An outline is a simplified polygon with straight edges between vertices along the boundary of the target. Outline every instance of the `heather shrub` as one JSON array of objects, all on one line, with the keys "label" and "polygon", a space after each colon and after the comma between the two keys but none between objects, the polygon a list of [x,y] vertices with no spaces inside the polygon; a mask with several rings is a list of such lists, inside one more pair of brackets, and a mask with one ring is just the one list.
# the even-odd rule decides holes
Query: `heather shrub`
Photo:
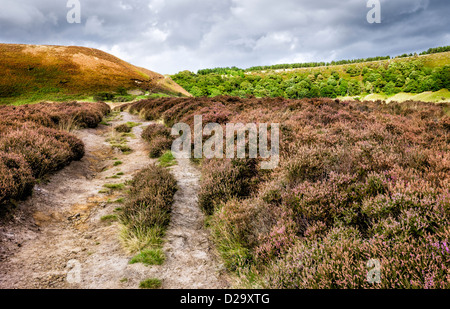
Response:
[{"label": "heather shrub", "polygon": [[74,126],[82,128],[94,128],[98,126],[104,116],[110,113],[110,107],[105,103],[97,102],[99,103],[83,103],[71,102],[69,103],[60,103],[64,105],[59,108],[63,110],[57,112],[56,107],[54,112],[61,116],[60,127]]},{"label": "heather shrub", "polygon": [[[153,100],[133,104],[141,113],[152,115],[170,125],[179,121],[193,125],[194,115],[203,115],[203,122],[234,123],[281,123],[280,167],[269,171],[261,171],[248,160],[201,160],[202,174],[199,202],[201,208],[209,215],[213,238],[228,269],[235,272],[240,282],[252,287],[285,288],[449,288],[450,182],[449,119],[445,112],[449,104],[438,105],[420,102],[391,103],[375,102],[350,102],[326,99],[305,99],[299,100],[217,97]],[[371,258],[381,262],[381,282],[372,284],[367,279],[369,269],[367,263]]]},{"label": "heather shrub", "polygon": [[68,144],[70,148],[71,154],[68,161],[76,161],[81,160],[85,153],[85,147],[82,141],[78,138],[66,132],[48,128],[39,128],[38,131],[41,134],[51,137],[55,138],[57,141]]},{"label": "heather shrub", "polygon": [[313,147],[303,147],[298,150],[298,155],[288,162],[286,167],[287,175],[287,180],[291,182],[291,183],[300,182],[307,180],[314,181],[325,178],[331,161],[333,160],[333,156],[332,152],[328,149],[324,149]]},{"label": "heather shrub", "polygon": [[132,129],[131,127],[126,124],[123,124],[119,125],[114,128],[115,130],[116,131],[120,133],[130,133]]},{"label": "heather shrub", "polygon": [[393,197],[381,197],[382,203],[378,202],[374,208],[369,201],[369,206],[365,202],[363,210],[366,213],[371,210],[370,217],[370,228],[367,234],[372,236],[381,235],[387,238],[391,237],[395,237],[399,239],[406,239],[410,237],[418,238],[422,238],[428,235],[435,235],[443,232],[448,222],[448,201],[444,202],[441,198],[437,199],[425,199],[421,200],[415,196],[405,196],[400,193],[396,193]]},{"label": "heather shrub", "polygon": [[367,269],[365,267],[365,257],[362,251],[362,243],[359,235],[357,231],[351,228],[336,228],[329,232],[322,242],[312,241],[311,242],[298,240],[294,245],[289,247],[287,254],[281,259],[273,260],[267,275],[266,283],[268,288],[294,289],[313,289],[336,288],[359,288],[365,285]]},{"label": "heather shrub", "polygon": [[269,232],[261,235],[257,244],[253,251],[256,257],[258,263],[263,264],[284,255],[287,251],[295,242],[298,238],[296,223],[293,219],[292,211],[288,209],[279,209],[276,223],[271,225],[271,228]]},{"label": "heather shrub", "polygon": [[[150,190],[156,194],[156,192],[160,193],[166,198],[170,198],[171,193],[174,189],[174,179],[168,170],[155,165],[150,165],[135,176],[132,181],[130,185],[130,195],[132,198],[140,196],[144,190]],[[169,200],[165,200],[166,204],[170,204]]]},{"label": "heather shrub", "polygon": [[240,159],[230,160],[209,160],[203,163],[202,168],[202,176],[201,187],[199,193],[199,206],[208,214],[212,214],[217,207],[233,198],[243,198],[248,197],[255,188],[256,175],[258,174],[256,160],[250,159]]},{"label": "heather shrub", "polygon": [[165,124],[169,126],[173,126],[177,122],[181,122],[191,124],[193,121],[193,114],[200,114],[195,112],[203,106],[204,102],[196,100],[184,100],[178,104],[174,104],[173,106],[169,105],[170,108],[166,110],[161,114]]},{"label": "heather shrub", "polygon": [[150,142],[156,137],[161,136],[169,138],[171,137],[171,129],[161,124],[158,124],[154,123],[156,124],[151,124],[144,129],[141,136],[145,140],[149,142]]},{"label": "heather shrub", "polygon": [[173,141],[172,138],[169,138],[165,136],[156,136],[150,141],[149,146],[150,157],[153,158],[157,158],[161,156],[165,151],[170,150]]},{"label": "heather shrub", "polygon": [[221,103],[216,103],[216,104],[205,107],[199,110],[196,114],[202,115],[202,121],[205,123],[213,123],[226,124],[232,114],[230,110],[229,110]]},{"label": "heather shrub", "polygon": [[0,106],[0,117],[10,122],[16,121],[24,123],[25,122],[30,122],[41,126],[59,129],[66,129],[68,130],[77,127],[87,127],[92,128],[96,127],[101,120],[103,116],[109,113],[110,109],[108,105],[104,103],[87,103],[66,102],[62,103],[41,103],[32,105],[14,106]]},{"label": "heather shrub", "polygon": [[[64,103],[41,103],[32,105],[14,106],[0,106],[0,151],[16,157],[8,159],[11,166],[1,165],[4,171],[2,183],[9,183],[8,188],[2,187],[2,200],[6,201],[12,198],[24,198],[31,192],[33,177],[40,178],[46,174],[58,170],[71,162],[82,158],[85,150],[82,141],[67,132],[75,128],[96,127],[104,115],[109,114],[110,108],[106,103],[88,103],[66,102]],[[14,166],[11,162],[16,162]]]},{"label": "heather shrub", "polygon": [[0,205],[6,202],[10,199],[21,199],[30,194],[34,184],[34,177],[32,176],[32,172],[27,163],[21,155],[11,153],[7,153],[0,151]]},{"label": "heather shrub", "polygon": [[143,139],[149,142],[150,158],[157,158],[161,156],[165,151],[170,150],[174,139],[171,135],[171,129],[161,124],[155,124],[150,125],[144,129],[141,135]]},{"label": "heather shrub", "polygon": [[[174,195],[177,190],[177,186],[176,181],[169,171],[161,167],[154,165],[150,165],[135,176],[130,185],[130,189],[129,198],[123,209],[120,219],[121,223],[125,226],[128,231],[128,238],[130,234],[138,238],[149,231],[153,231],[155,238],[159,239],[163,236],[165,229],[169,223],[170,219],[170,213]],[[153,245],[157,245],[153,239]],[[144,243],[144,247],[150,244]]]},{"label": "heather shrub", "polygon": [[223,258],[228,268],[234,270],[250,263],[255,258],[252,250],[259,242],[260,238],[269,233],[276,222],[276,217],[269,205],[256,199],[238,200],[240,199],[231,199],[215,212],[210,222],[213,233],[213,237]]},{"label": "heather shrub", "polygon": [[[449,273],[450,250],[447,241],[435,241],[428,237],[421,239],[409,238],[403,241],[381,237],[376,237],[363,241],[356,230],[338,228],[333,230],[320,242],[298,241],[289,251],[284,258],[273,261],[267,274],[266,280],[268,288],[298,288],[302,289],[347,288],[357,289],[362,288],[405,289],[414,288],[425,289],[429,288],[446,289],[450,288]],[[380,283],[370,283],[367,279],[369,269],[366,263],[371,259],[377,259],[380,263]]]},{"label": "heather shrub", "polygon": [[53,172],[61,168],[67,164],[72,155],[70,147],[68,143],[62,142],[53,137],[40,134],[37,131],[29,130],[25,128],[21,131],[13,131],[0,140],[0,150],[5,152],[18,154],[22,155],[29,165],[33,173],[34,177],[39,178],[48,173]]}]

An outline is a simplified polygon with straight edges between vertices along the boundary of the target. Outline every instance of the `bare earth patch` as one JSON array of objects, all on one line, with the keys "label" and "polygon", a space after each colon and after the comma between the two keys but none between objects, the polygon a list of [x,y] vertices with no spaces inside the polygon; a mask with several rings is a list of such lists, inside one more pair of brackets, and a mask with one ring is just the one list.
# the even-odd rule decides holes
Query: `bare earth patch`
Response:
[{"label": "bare earth patch", "polygon": [[[86,144],[86,155],[81,161],[73,163],[51,177],[47,183],[36,185],[34,195],[0,219],[0,288],[86,288],[90,289],[105,288],[138,288],[140,281],[154,277],[162,280],[162,288],[223,288],[229,286],[221,272],[222,268],[209,241],[208,233],[203,227],[203,216],[197,204],[199,173],[188,160],[170,168],[178,182],[179,190],[175,197],[172,219],[165,241],[166,262],[160,266],[145,266],[141,264],[128,264],[132,256],[124,250],[119,240],[119,223],[101,221],[102,216],[115,214],[115,209],[122,206],[116,200],[127,195],[123,191],[113,190],[100,194],[105,184],[123,183],[131,179],[135,173],[154,161],[148,157],[147,144],[139,137],[146,123],[133,128],[134,137],[129,135],[127,144],[133,151],[127,155],[117,150],[113,150],[107,140],[116,125],[128,122],[143,122],[138,118],[127,113],[122,113],[112,122],[110,127],[102,126],[96,129],[81,130],[74,133]],[[122,161],[121,165],[113,166],[115,161]],[[120,178],[111,178],[119,173]],[[76,276],[78,268],[80,276]]]}]

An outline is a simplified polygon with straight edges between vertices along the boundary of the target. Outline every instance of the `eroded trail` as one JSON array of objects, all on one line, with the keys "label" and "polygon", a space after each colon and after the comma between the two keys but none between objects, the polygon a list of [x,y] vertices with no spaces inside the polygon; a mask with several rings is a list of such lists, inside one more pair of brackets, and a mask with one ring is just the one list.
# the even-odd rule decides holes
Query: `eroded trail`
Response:
[{"label": "eroded trail", "polygon": [[178,159],[178,165],[171,167],[172,172],[177,180],[179,189],[174,197],[171,221],[166,237],[164,249],[166,253],[166,261],[162,266],[153,267],[152,272],[152,277],[161,278],[163,281],[163,288],[202,289],[217,289],[226,288],[228,284],[224,278],[220,274],[223,266],[217,263],[216,255],[209,239],[207,231],[203,228],[204,220],[203,214],[198,206],[198,197],[200,173],[196,168],[194,168],[188,159]]},{"label": "eroded trail", "polygon": [[[81,130],[74,133],[85,142],[86,154],[81,161],[73,163],[50,178],[47,184],[38,184],[32,197],[18,205],[16,210],[0,222],[0,288],[138,288],[140,281],[150,278],[162,279],[163,288],[225,288],[228,284],[220,276],[220,265],[216,259],[206,231],[203,227],[203,216],[197,204],[197,195],[200,175],[187,159],[170,168],[178,182],[179,190],[175,197],[172,219],[165,241],[166,262],[160,266],[145,266],[141,264],[128,264],[132,256],[123,249],[119,239],[119,223],[105,220],[106,216],[116,214],[117,208],[121,207],[120,198],[126,195],[120,190],[105,190],[104,186],[108,184],[119,184],[131,179],[134,174],[153,161],[148,156],[146,144],[140,137],[143,127],[150,123],[142,123],[138,117],[126,113],[122,113],[110,121],[111,126],[101,126],[96,129]],[[133,149],[129,155],[111,147],[110,140],[115,134],[112,128],[125,122],[138,122],[143,124],[133,128],[133,134],[127,137],[126,145]]]}]

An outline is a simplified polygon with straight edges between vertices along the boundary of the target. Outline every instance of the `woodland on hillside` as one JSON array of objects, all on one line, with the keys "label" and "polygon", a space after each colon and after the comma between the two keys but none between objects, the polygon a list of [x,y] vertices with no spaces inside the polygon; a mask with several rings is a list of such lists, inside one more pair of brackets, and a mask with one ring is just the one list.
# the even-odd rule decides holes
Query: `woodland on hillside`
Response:
[{"label": "woodland on hillside", "polygon": [[388,60],[384,61],[352,64],[349,60],[345,66],[327,66],[319,68],[315,68],[318,64],[304,64],[310,69],[295,70],[291,68],[279,66],[268,67],[269,71],[262,71],[244,70],[236,68],[220,68],[208,70],[201,70],[196,74],[189,71],[183,71],[171,76],[175,81],[195,97],[212,97],[220,95],[268,97],[281,97],[294,99],[322,97],[335,98],[341,96],[357,96],[365,94],[380,93],[391,95],[402,92],[411,93],[419,93],[427,91],[437,91],[443,89],[450,89],[450,65],[429,66],[424,58],[414,57],[406,61],[398,60]]}]

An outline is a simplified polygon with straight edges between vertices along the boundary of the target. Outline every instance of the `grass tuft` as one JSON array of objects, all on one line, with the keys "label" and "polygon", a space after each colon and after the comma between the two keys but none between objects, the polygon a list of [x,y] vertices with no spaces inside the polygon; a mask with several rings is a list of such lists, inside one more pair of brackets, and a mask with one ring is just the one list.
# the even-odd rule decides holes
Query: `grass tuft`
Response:
[{"label": "grass tuft", "polygon": [[122,183],[118,183],[120,184],[105,184],[102,186],[108,189],[115,190],[121,190],[126,186]]},{"label": "grass tuft", "polygon": [[164,253],[161,249],[157,248],[159,249],[147,249],[142,251],[131,259],[129,263],[130,264],[142,263],[147,266],[150,265],[161,265],[164,263],[165,259]]},{"label": "grass tuft", "polygon": [[171,151],[168,151],[164,153],[158,160],[160,164],[160,166],[165,167],[169,167],[177,164],[177,162]]},{"label": "grass tuft", "polygon": [[161,287],[162,285],[162,281],[158,279],[154,278],[150,279],[147,279],[143,281],[140,282],[139,287],[139,288],[144,289],[157,289]]},{"label": "grass tuft", "polygon": [[164,234],[164,230],[159,227],[140,227],[138,226],[131,228],[123,224],[120,230],[119,237],[124,247],[131,253],[138,252],[146,248],[151,247],[160,247],[162,244],[162,238]]},{"label": "grass tuft", "polygon": [[100,220],[104,222],[113,222],[118,220],[116,219],[118,219],[116,215],[104,215],[106,216],[102,216]]}]

